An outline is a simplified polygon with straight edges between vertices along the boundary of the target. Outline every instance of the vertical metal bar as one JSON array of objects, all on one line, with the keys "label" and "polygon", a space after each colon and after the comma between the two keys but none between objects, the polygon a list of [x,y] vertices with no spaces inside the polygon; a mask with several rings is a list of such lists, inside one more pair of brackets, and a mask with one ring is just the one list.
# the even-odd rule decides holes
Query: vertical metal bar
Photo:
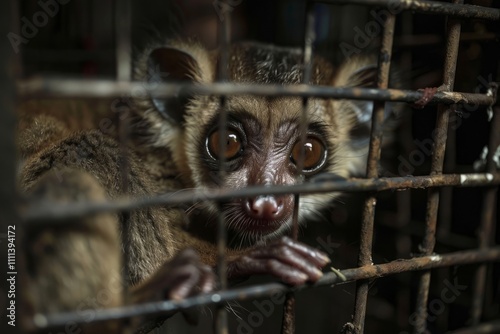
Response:
[{"label": "vertical metal bar", "polygon": [[[411,252],[412,242],[410,234],[403,229],[411,224],[411,190],[400,191],[396,193],[397,203],[397,223],[398,229],[396,237],[397,258],[407,258]],[[410,314],[410,301],[411,291],[410,287],[411,283],[409,274],[398,275],[399,279],[398,282],[401,286],[397,295],[397,323],[400,329],[406,328]],[[408,114],[406,117],[402,117],[399,133],[402,149],[406,156],[410,155],[413,145],[413,139],[411,133],[411,119]],[[404,11],[401,15],[402,36],[406,37],[413,35],[413,13]],[[411,73],[412,69],[413,57],[411,50],[404,51],[401,57],[401,70],[404,73]]]},{"label": "vertical metal bar", "polygon": [[[118,82],[129,82],[131,79],[131,27],[131,5],[130,0],[117,0],[115,3],[115,18],[116,60],[116,77]],[[127,147],[129,123],[128,117],[129,110],[125,109],[125,115],[120,112],[115,114],[119,140],[120,150],[120,165],[121,191],[124,195],[128,193],[129,173],[130,168],[128,151]],[[123,262],[124,266],[123,275],[123,283],[127,285],[130,281],[129,276],[129,267],[127,259],[129,258],[129,247],[123,246]],[[130,239],[129,229],[125,227],[122,230],[121,236],[123,245],[127,245]],[[122,213],[124,223],[128,222],[129,212]],[[123,301],[127,301],[127,289],[124,289]],[[126,331],[131,329],[125,329]]]},{"label": "vertical metal bar", "polygon": [[[480,228],[479,229],[479,249],[484,250],[492,245],[495,232],[495,217],[497,213],[496,203],[497,197],[498,187],[490,187],[485,190]],[[485,292],[485,288],[487,276],[487,265],[482,263],[476,271],[471,312],[472,325],[479,325],[484,306]],[[491,123],[490,138],[488,149],[487,164],[486,172],[493,173],[497,170],[493,158],[495,152],[500,143],[500,107],[496,107],[493,118]]]},{"label": "vertical metal bar", "polygon": [[[303,71],[302,84],[310,84],[312,76],[312,68],[313,46],[316,37],[314,28],[315,26],[314,5],[311,1],[306,3],[306,16],[303,55]],[[303,182],[303,177],[302,173],[305,155],[304,146],[307,137],[308,119],[308,98],[303,98],[302,103],[302,109],[299,128],[300,134],[301,150],[297,165],[298,174],[296,182],[299,183]],[[284,307],[282,330],[282,334],[291,334],[295,333],[295,297],[293,293],[289,293],[286,297]],[[292,227],[292,238],[296,240],[298,237],[300,194],[294,194],[294,207]]]},{"label": "vertical metal bar", "polygon": [[[130,0],[121,0],[115,2],[115,17],[116,51],[116,77],[119,82],[129,82],[131,79],[131,35],[131,5]],[[123,108],[123,113],[121,112],[116,114],[116,121],[118,126],[120,146],[121,152],[120,165],[122,192],[127,194],[128,190],[128,183],[129,167],[127,146],[129,127],[129,112],[128,108]]]},{"label": "vertical metal bar", "polygon": [[[378,178],[378,163],[380,158],[383,129],[385,102],[376,102],[373,107],[372,126],[366,174],[367,178]],[[372,265],[372,247],[376,199],[376,195],[369,195],[365,202],[363,212],[363,219],[361,227],[360,244],[360,252],[357,265],[362,266]],[[388,88],[390,67],[392,54],[392,48],[394,36],[395,16],[392,14],[388,15],[384,24],[382,40],[378,63],[377,87],[383,89]],[[358,281],[357,286],[355,302],[355,309],[353,322],[354,326],[354,333],[363,333],[366,311],[366,307],[369,284],[368,280]]]},{"label": "vertical metal bar", "polygon": [[[444,65],[443,82],[442,89],[449,91],[453,90],[454,83],[459,44],[461,25],[459,21],[449,18],[447,35],[446,56]],[[436,129],[434,137],[434,151],[432,156],[431,169],[431,175],[435,175],[442,174],[446,146],[449,117],[449,110],[447,106],[439,105],[436,123]],[[422,255],[431,255],[435,247],[436,230],[439,201],[439,189],[433,188],[429,188],[427,206],[425,236],[420,248]],[[428,296],[431,276],[431,272],[427,271],[422,274],[420,279],[417,297],[416,317],[414,327],[414,333],[423,333],[426,331],[427,309]],[[454,4],[463,3],[463,0],[454,0]]]},{"label": "vertical metal bar", "polygon": [[[439,237],[448,238],[451,230],[453,195],[453,187],[444,187],[440,189],[440,203],[438,211],[439,223],[436,232]],[[456,163],[456,130],[453,122],[449,122],[446,145],[446,149],[443,168],[445,173],[450,173],[455,171]],[[438,328],[444,332],[448,329],[449,308],[445,308],[435,322],[437,328]],[[438,281],[443,282],[450,277],[450,267],[443,267],[436,271]]]},{"label": "vertical metal bar", "polygon": [[130,38],[131,34],[131,7],[130,0],[117,0],[115,4],[116,50],[116,75],[118,81],[130,81],[131,77],[131,42]]},{"label": "vertical metal bar", "polygon": [[[222,20],[219,24],[219,42],[220,50],[218,68],[218,81],[225,82],[229,80],[229,58],[231,30],[231,22],[230,9],[223,12]],[[222,205],[218,203],[219,212],[217,224],[217,269],[219,281],[219,287],[221,291],[227,290],[227,263],[225,254],[227,245],[227,233],[225,225],[225,217],[222,209]],[[226,96],[220,96],[219,133],[219,150],[224,153],[226,142],[225,140],[226,136],[227,117],[226,102]],[[217,306],[216,311],[215,331],[219,334],[228,334],[228,321],[227,312],[222,304]],[[226,172],[226,163],[225,156],[221,155],[219,163],[219,178],[224,179]],[[223,5],[228,6],[225,0]]]},{"label": "vertical metal bar", "polygon": [[[0,326],[2,333],[17,333],[21,332],[20,325],[21,313],[19,293],[24,292],[18,287],[21,281],[16,273],[21,271],[21,245],[19,241],[21,236],[18,212],[17,213],[18,200],[16,188],[16,158],[15,135],[16,124],[15,109],[15,95],[14,81],[16,62],[13,46],[10,42],[9,33],[15,33],[14,20],[17,25],[17,17],[13,15],[13,1],[1,1],[0,6],[0,12],[2,17],[0,21],[1,42],[0,51],[0,65],[2,69],[0,74],[0,150],[2,157],[0,164],[0,247],[1,270],[0,275],[1,283],[3,314]],[[10,294],[12,283],[15,288],[15,297]],[[9,246],[16,253],[8,253]],[[14,327],[7,322],[13,320]],[[11,305],[15,305],[13,311],[7,309],[12,309]],[[13,318],[9,316],[13,313]],[[12,248],[9,244],[14,245]]]}]

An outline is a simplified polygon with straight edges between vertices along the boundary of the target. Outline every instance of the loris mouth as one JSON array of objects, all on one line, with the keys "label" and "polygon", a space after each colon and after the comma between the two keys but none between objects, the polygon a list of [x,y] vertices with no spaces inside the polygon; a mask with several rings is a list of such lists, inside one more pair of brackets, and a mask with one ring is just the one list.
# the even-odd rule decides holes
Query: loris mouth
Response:
[{"label": "loris mouth", "polygon": [[261,236],[274,233],[290,223],[293,211],[293,196],[288,196],[277,197],[273,196],[259,196],[255,198],[243,199],[233,201],[224,205],[224,209],[226,216],[226,221],[228,228],[242,234],[254,234]]},{"label": "loris mouth", "polygon": [[[261,196],[251,199],[236,199],[222,203],[222,210],[224,215],[224,219],[228,234],[228,246],[238,248],[253,246],[257,243],[266,241],[284,234],[291,227],[294,203],[294,195],[287,195],[278,199]],[[189,218],[188,223],[185,227],[189,232],[204,240],[215,242],[217,222],[217,208],[213,206],[204,207],[209,210],[188,210],[188,214]],[[207,232],[207,227],[211,227],[210,232]]]}]

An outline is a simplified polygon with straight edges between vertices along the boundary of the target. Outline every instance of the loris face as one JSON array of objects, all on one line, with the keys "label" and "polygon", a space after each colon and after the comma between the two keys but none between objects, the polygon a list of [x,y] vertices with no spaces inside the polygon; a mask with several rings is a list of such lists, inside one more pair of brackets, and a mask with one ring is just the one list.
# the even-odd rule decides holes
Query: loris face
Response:
[{"label": "loris face", "polygon": [[[300,123],[303,106],[301,98],[271,98],[245,95],[227,97],[225,107],[228,118],[227,129],[223,139],[225,146],[220,149],[219,115],[221,110],[220,99],[214,96],[194,96],[185,101],[152,99],[148,110],[145,114],[155,126],[151,127],[151,143],[156,146],[169,146],[185,187],[210,188],[224,187],[236,189],[257,185],[294,185],[297,181],[297,177],[302,174],[306,182],[312,177],[321,173],[330,173],[347,178],[360,166],[364,164],[366,147],[354,147],[352,133],[367,125],[359,122],[360,116],[371,112],[371,105],[324,99],[310,99],[307,108],[308,119],[306,140],[303,144],[304,162],[299,164],[302,148],[300,137]],[[227,227],[234,245],[252,244],[284,234],[291,227],[295,196],[291,195],[268,195],[249,198],[234,199],[223,204]],[[231,82],[244,83],[286,85],[300,84],[302,80],[301,52],[297,50],[250,43],[233,45],[230,51],[229,73]],[[209,83],[215,81],[217,66],[217,53],[207,51],[196,45],[179,43],[174,46],[152,50],[147,61],[148,68],[160,70],[165,80]],[[374,72],[371,62],[348,63],[336,70],[324,60],[316,58],[313,64],[313,85],[354,86],[370,82]],[[299,221],[304,221],[318,213],[320,209],[337,197],[337,193],[301,195],[299,206]],[[201,207],[205,223],[216,218],[216,206],[205,202]],[[223,180],[219,176],[220,160],[223,156],[226,162],[226,172]]]}]

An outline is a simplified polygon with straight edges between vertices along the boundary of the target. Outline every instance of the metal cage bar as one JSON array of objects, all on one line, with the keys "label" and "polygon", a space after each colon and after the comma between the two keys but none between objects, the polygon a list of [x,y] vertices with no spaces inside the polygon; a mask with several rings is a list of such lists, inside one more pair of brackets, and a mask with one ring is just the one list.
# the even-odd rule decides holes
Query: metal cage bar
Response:
[{"label": "metal cage bar", "polygon": [[[380,158],[382,144],[383,128],[385,105],[385,101],[378,101],[374,103],[373,110],[370,142],[367,163],[366,178],[378,178],[378,166]],[[360,236],[360,247],[358,263],[359,267],[372,265],[372,253],[375,211],[377,198],[374,194],[370,194],[366,199],[364,204]],[[379,52],[377,80],[377,88],[382,89],[388,89],[389,77],[392,53],[392,48],[394,37],[394,30],[396,17],[392,14],[389,14],[384,22],[381,48]],[[357,286],[355,302],[355,308],[353,320],[353,333],[363,333],[366,314],[366,305],[368,297],[369,281],[359,281]]]},{"label": "metal cage bar", "polygon": [[[151,84],[140,82],[125,83],[106,80],[83,80],[35,78],[18,82],[17,87],[19,96],[24,99],[31,98],[106,98],[110,96],[118,96],[139,89],[159,98],[164,97],[185,96],[190,94],[207,95],[254,95],[270,97],[287,96],[345,99],[402,102],[413,103],[421,99],[425,94],[421,91],[390,89],[342,88],[320,86],[294,85],[286,86],[239,84],[220,83],[195,85],[191,84]],[[435,94],[428,104],[430,105],[440,103],[446,104],[491,105],[495,102],[494,98],[485,94],[480,94],[443,91]]]},{"label": "metal cage bar", "polygon": [[[495,203],[500,174],[492,163],[493,148],[498,147],[500,128],[500,108],[495,109],[491,130],[489,164],[485,173],[467,174],[442,174],[448,119],[451,111],[448,105],[461,104],[491,106],[497,101],[494,94],[478,94],[454,92],[453,87],[460,35],[460,22],[451,20],[447,41],[444,80],[440,91],[430,100],[430,104],[440,104],[437,118],[435,143],[430,176],[378,178],[377,168],[380,152],[385,101],[416,102],[425,94],[419,91],[388,89],[388,79],[396,15],[403,10],[466,19],[500,20],[500,9],[432,1],[412,0],[397,3],[396,9],[392,0],[314,0],[308,2],[304,52],[303,84],[294,86],[248,85],[227,83],[228,75],[230,16],[227,10],[220,25],[221,59],[219,65],[219,82],[205,85],[175,84],[150,85],[130,80],[130,0],[116,2],[116,32],[117,80],[66,80],[42,78],[21,81],[16,85],[20,99],[39,97],[68,97],[105,98],[115,95],[128,94],[138,87],[158,97],[192,94],[219,95],[221,103],[220,131],[224,134],[226,123],[225,96],[245,94],[265,96],[298,96],[303,98],[302,138],[305,133],[307,99],[311,97],[340,99],[375,100],[366,179],[341,180],[324,178],[290,186],[263,187],[259,186],[236,190],[218,189],[207,192],[191,190],[148,197],[115,200],[104,203],[76,203],[62,207],[54,205],[35,205],[27,207],[22,218],[28,224],[42,224],[48,220],[54,221],[106,211],[128,211],[151,205],[176,205],[204,200],[219,202],[235,197],[248,197],[267,194],[295,194],[297,209],[301,194],[338,191],[349,192],[369,192],[364,208],[359,259],[359,267],[326,274],[316,284],[291,289],[279,282],[237,289],[227,289],[225,253],[226,239],[223,214],[218,217],[218,263],[220,290],[213,294],[197,296],[180,301],[165,301],[101,310],[93,321],[127,318],[140,315],[155,315],[207,304],[217,304],[216,333],[228,333],[227,314],[222,304],[226,301],[265,297],[280,291],[290,294],[306,288],[358,281],[353,327],[348,329],[355,333],[362,333],[364,328],[368,287],[367,280],[410,271],[424,271],[418,293],[416,334],[426,331],[427,304],[430,282],[430,270],[464,264],[480,264],[476,274],[476,283],[471,310],[472,327],[454,332],[463,333],[499,328],[499,322],[480,324],[485,291],[487,262],[500,262],[500,247],[494,247],[490,239],[494,228]],[[386,19],[379,58],[378,89],[373,89],[308,86],[311,73],[312,48],[314,40],[314,2],[333,4],[355,4],[385,7],[391,11]],[[388,190],[428,188],[428,201],[426,227],[422,248],[422,256],[376,265],[372,264],[372,247],[376,198],[377,192]],[[440,255],[433,254],[436,237],[436,227],[440,186],[469,187],[486,186],[478,249],[456,252]],[[8,218],[17,221],[15,190],[11,176],[15,174],[13,161],[5,159],[0,162],[0,178],[5,178],[0,195],[5,201],[0,201],[1,206],[7,208]],[[53,328],[70,322],[85,323],[84,316],[75,312],[46,316],[38,315],[33,323],[40,328]],[[283,333],[294,333],[294,300],[292,296],[286,301]],[[4,100],[3,110],[12,110],[12,82],[10,77],[1,77]],[[0,141],[0,151],[13,152],[14,131],[1,131],[6,140]],[[125,145],[127,138],[127,124],[120,123],[120,145]],[[0,124],[11,124],[13,120],[11,113],[1,112]],[[0,62],[3,66],[10,61],[2,49]],[[297,225],[297,212],[294,213],[294,225]],[[123,168],[125,176],[127,166],[125,161]],[[224,161],[220,170],[224,174]]]},{"label": "metal cage bar", "polygon": [[[315,25],[314,4],[308,2],[306,8],[305,32],[304,36],[303,53],[303,59],[302,84],[309,85],[312,77],[313,47],[316,37],[315,30]],[[307,136],[308,116],[308,106],[309,102],[308,97],[303,97],[302,102],[302,107],[300,123],[300,136],[301,148],[300,157],[297,166],[299,173],[295,181],[299,184],[303,182],[303,175],[301,172],[303,169],[305,155],[303,142],[304,144]],[[283,317],[282,334],[291,334],[295,333],[295,297],[293,293],[288,293],[285,300]],[[294,206],[292,226],[292,231],[291,235],[294,240],[297,240],[299,232],[299,215],[300,193],[294,193]]]},{"label": "metal cage bar", "polygon": [[[500,258],[500,247],[493,247],[484,251],[479,250],[456,252],[443,255],[436,255],[426,256],[404,260],[398,260],[383,264],[341,270],[337,273],[327,273],[317,282],[311,285],[305,285],[292,289],[296,291],[328,285],[343,284],[360,280],[373,279],[404,272],[425,270],[453,266],[489,262],[498,262]],[[115,308],[104,309],[95,314],[94,321],[103,321],[117,319],[123,319],[138,316],[167,314],[173,311],[178,311],[201,305],[212,304],[235,300],[244,300],[252,298],[261,298],[268,297],[279,292],[289,292],[292,288],[280,283],[268,283],[260,285],[228,290],[219,293],[202,295],[178,301],[168,301],[154,302]],[[45,316],[40,315],[35,319],[37,327],[47,329],[59,327],[69,322],[78,324],[86,322],[85,314],[78,312],[69,312]]]},{"label": "metal cage bar", "polygon": [[180,192],[173,192],[155,196],[116,200],[103,203],[74,203],[63,206],[56,206],[33,204],[27,207],[22,214],[23,219],[30,223],[36,224],[48,220],[61,220],[73,218],[83,215],[89,215],[101,212],[132,210],[153,205],[169,205],[173,206],[185,203],[192,203],[203,200],[212,201],[221,201],[233,198],[251,197],[260,195],[300,193],[305,194],[329,192],[359,192],[430,188],[446,186],[466,187],[493,186],[500,184],[500,173],[457,174],[449,174],[429,176],[415,176],[369,179],[337,180],[324,179],[316,183],[306,183],[297,185],[268,187],[262,186],[254,186],[236,190],[226,189],[211,189],[206,191],[188,190]]},{"label": "metal cage bar", "polygon": [[[218,209],[217,224],[217,268],[219,289],[222,292],[226,290],[228,286],[227,281],[227,266],[226,255],[227,233],[225,225],[225,217],[221,202],[217,202]],[[227,82],[229,78],[228,68],[229,64],[229,56],[231,17],[230,11],[224,11],[223,15],[221,18],[222,22],[219,22],[219,35],[220,57],[218,65],[218,81],[223,82]],[[220,113],[218,126],[219,132],[219,148],[222,153],[225,149],[225,142],[227,121],[226,98],[223,94],[220,98]],[[228,319],[227,312],[223,304],[218,304],[216,310],[215,330],[217,334],[228,334]],[[225,176],[226,164],[225,155],[221,155],[219,163],[219,176],[222,180]],[[223,1],[224,5],[227,5],[226,1]]]},{"label": "metal cage bar", "polygon": [[[459,40],[461,28],[460,22],[451,19],[448,25],[443,79],[443,83],[442,87],[447,90],[453,90],[457,60],[459,49]],[[441,105],[438,109],[438,113],[435,128],[437,129],[436,134],[433,139],[434,145],[431,167],[431,175],[438,175],[442,174],[446,147],[449,118],[451,110],[446,106]],[[423,255],[430,255],[434,252],[438,211],[440,194],[438,189],[429,189],[426,216],[426,230],[424,238],[420,248]],[[429,271],[423,273],[420,279],[417,297],[417,314],[414,329],[414,333],[425,333],[427,326],[427,307],[429,290],[430,286],[431,272]],[[454,3],[464,3],[460,0],[455,0]]]},{"label": "metal cage bar", "polygon": [[[484,194],[482,215],[481,220],[481,224],[479,228],[479,249],[488,249],[493,243],[493,239],[495,228],[494,222],[497,212],[496,205],[498,187],[490,187],[485,190]],[[471,307],[471,321],[473,325],[479,325],[483,309],[487,270],[487,265],[481,265],[477,270],[475,280],[476,283],[474,287],[473,300]],[[493,158],[496,148],[500,146],[500,108],[497,106],[491,124],[490,141],[488,147],[487,165],[486,172],[495,172],[496,168]]]},{"label": "metal cage bar", "polygon": [[443,2],[422,0],[406,0],[402,1],[382,0],[314,0],[314,1],[331,4],[350,4],[374,6],[381,6],[393,9],[399,12],[405,10],[417,13],[441,15],[445,15],[460,18],[494,20],[500,20],[500,10],[494,8],[490,8],[477,6]]}]

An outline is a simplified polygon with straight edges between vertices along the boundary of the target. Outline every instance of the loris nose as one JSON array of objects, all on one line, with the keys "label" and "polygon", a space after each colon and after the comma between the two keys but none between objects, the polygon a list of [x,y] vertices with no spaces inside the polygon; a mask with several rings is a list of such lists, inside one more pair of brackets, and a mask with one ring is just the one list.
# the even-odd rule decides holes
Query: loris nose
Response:
[{"label": "loris nose", "polygon": [[246,208],[247,212],[252,218],[270,220],[274,219],[278,219],[282,217],[284,210],[283,200],[274,196],[260,196],[255,198],[249,199],[246,202]]}]

